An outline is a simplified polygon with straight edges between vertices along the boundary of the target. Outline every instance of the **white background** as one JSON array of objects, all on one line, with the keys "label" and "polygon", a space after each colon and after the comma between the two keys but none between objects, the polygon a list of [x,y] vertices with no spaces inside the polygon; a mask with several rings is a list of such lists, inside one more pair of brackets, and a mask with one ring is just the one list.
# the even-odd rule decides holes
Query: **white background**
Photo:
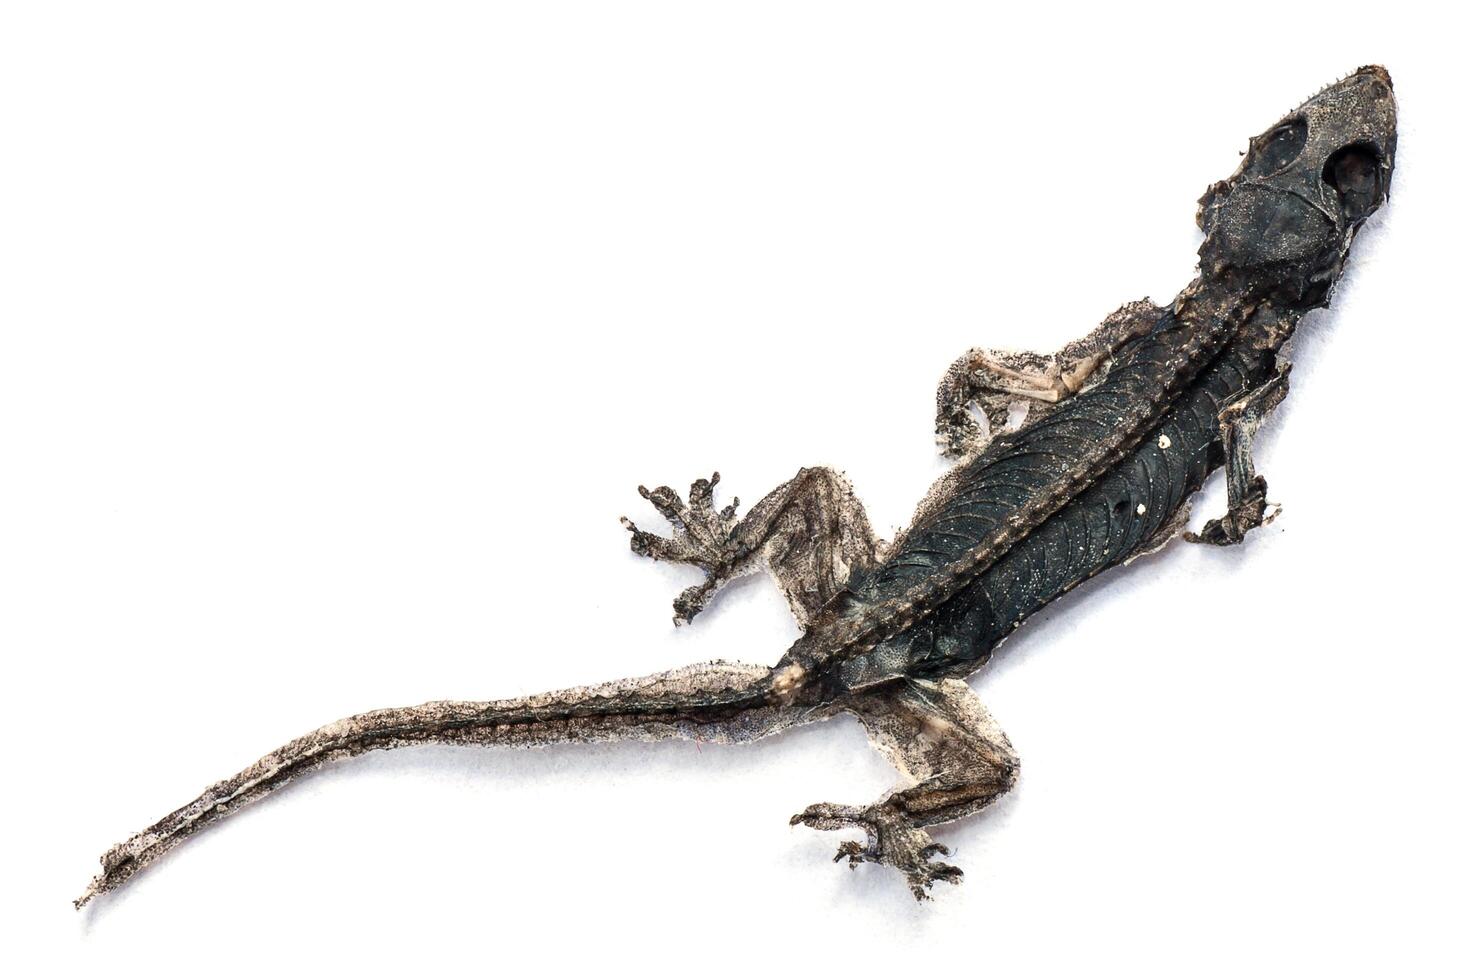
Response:
[{"label": "white background", "polygon": [[[1080,976],[1469,975],[1472,653],[1468,623],[1470,83],[1464,30],[1415,4],[1195,5],[1099,11],[867,4],[293,3],[9,4],[0,33],[0,304],[0,633],[7,681],[3,961],[9,975],[167,976],[608,973]],[[1374,60],[1392,70],[1402,111],[1393,202],[1365,229],[1331,309],[1304,322],[1292,395],[1261,439],[1259,461],[1285,516],[1234,551],[1179,546],[1084,588],[1039,616],[973,681],[1025,759],[1019,788],[992,811],[940,831],[968,878],[918,907],[891,870],[832,866],[836,837],[786,825],[808,802],[871,800],[894,778],[852,722],[839,720],[752,746],[628,745],[521,752],[424,748],[364,758],[309,779],[202,837],[82,915],[70,909],[102,850],[288,738],[354,710],[433,699],[510,696],[718,658],[773,662],[797,632],[765,578],[733,586],[690,628],[672,629],[668,600],[697,575],[631,556],[618,515],[659,523],[633,488],[723,471],[721,492],[753,501],[805,464],[843,467],[887,537],[943,468],[930,441],[934,384],[951,359],[975,343],[1052,349],[1130,298],[1169,299],[1195,272],[1194,201],[1257,133],[1321,84]],[[1223,508],[1218,481],[1199,501],[1195,524]]]}]

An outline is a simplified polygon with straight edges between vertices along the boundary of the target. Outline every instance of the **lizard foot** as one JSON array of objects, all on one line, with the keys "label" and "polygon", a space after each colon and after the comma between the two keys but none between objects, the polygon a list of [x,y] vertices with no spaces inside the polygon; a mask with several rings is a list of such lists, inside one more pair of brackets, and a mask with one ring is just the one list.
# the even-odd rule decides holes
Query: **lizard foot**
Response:
[{"label": "lizard foot", "polygon": [[710,480],[700,478],[693,482],[685,504],[671,487],[661,486],[652,491],[641,485],[638,490],[672,525],[675,533],[669,538],[641,530],[625,516],[620,521],[631,534],[631,548],[635,553],[658,560],[694,565],[708,572],[706,581],[683,591],[673,603],[677,624],[690,622],[720,585],[733,574],[745,554],[733,539],[738,503],[737,498],[719,511],[713,507],[713,489],[721,479],[715,471]]},{"label": "lizard foot", "polygon": [[865,807],[821,803],[813,805],[791,818],[791,825],[803,824],[818,830],[835,830],[857,827],[865,831],[867,839],[865,843],[850,841],[842,843],[834,859],[837,863],[845,859],[853,870],[866,861],[891,866],[902,872],[914,897],[919,901],[931,899],[929,890],[937,880],[957,885],[964,874],[958,867],[932,860],[938,855],[946,856],[950,853],[944,845],[936,842],[922,829],[913,825],[898,809],[883,802]]},{"label": "lizard foot", "polygon": [[1199,533],[1188,532],[1184,536],[1189,542],[1225,546],[1237,544],[1243,541],[1249,531],[1273,522],[1280,512],[1280,506],[1266,501],[1267,484],[1263,477],[1256,476],[1251,483],[1249,496],[1222,517],[1209,521]]}]

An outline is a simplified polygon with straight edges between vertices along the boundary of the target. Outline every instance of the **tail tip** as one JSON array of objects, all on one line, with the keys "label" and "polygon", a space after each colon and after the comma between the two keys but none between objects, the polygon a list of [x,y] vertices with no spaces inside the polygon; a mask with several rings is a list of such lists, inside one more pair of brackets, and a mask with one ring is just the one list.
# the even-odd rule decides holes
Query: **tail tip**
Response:
[{"label": "tail tip", "polygon": [[101,874],[95,876],[81,895],[72,901],[74,908],[79,911],[97,896],[111,890],[117,883],[106,870]]}]

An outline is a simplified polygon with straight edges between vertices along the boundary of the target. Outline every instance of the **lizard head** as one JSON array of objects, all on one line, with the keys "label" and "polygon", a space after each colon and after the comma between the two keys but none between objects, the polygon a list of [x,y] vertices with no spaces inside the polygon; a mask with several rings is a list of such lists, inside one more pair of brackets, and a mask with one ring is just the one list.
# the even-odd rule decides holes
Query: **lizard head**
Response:
[{"label": "lizard head", "polygon": [[1381,66],[1367,66],[1322,90],[1250,142],[1249,150],[1231,177],[1211,185],[1199,201],[1198,222],[1206,237],[1200,249],[1200,269],[1211,277],[1235,271],[1260,294],[1279,304],[1305,309],[1325,304],[1359,227],[1387,198],[1396,145],[1396,111],[1390,75]]}]

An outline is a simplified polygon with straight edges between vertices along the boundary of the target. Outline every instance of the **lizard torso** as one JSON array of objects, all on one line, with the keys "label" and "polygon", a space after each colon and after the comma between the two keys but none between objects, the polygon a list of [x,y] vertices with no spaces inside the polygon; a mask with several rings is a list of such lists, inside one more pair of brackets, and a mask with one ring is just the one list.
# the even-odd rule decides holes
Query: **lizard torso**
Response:
[{"label": "lizard torso", "polygon": [[[1139,437],[1121,440],[1122,458],[1047,517],[989,567],[939,605],[933,613],[841,668],[847,684],[863,683],[896,663],[910,676],[963,676],[982,665],[996,645],[1028,616],[1091,577],[1155,547],[1181,525],[1180,511],[1225,456],[1217,414],[1236,395],[1261,385],[1274,373],[1275,352],[1250,337],[1236,337],[1167,403],[1160,417]],[[860,587],[877,595],[945,552],[970,524],[987,527],[1013,507],[1009,501],[1028,492],[1031,476],[1045,465],[1038,461],[1069,453],[1072,446],[1099,439],[1106,444],[1119,435],[1109,422],[1119,401],[1132,397],[1141,362],[1152,362],[1163,354],[1162,337],[1176,329],[1167,315],[1161,333],[1143,338],[1099,386],[1082,396],[1081,410],[1066,418],[1046,417],[998,459],[981,460],[977,473],[902,543],[896,554]]]},{"label": "lizard torso", "polygon": [[856,576],[790,651],[791,660],[822,679],[821,689],[854,690],[905,676],[961,676],[980,666],[995,645],[1030,614],[1086,579],[1139,553],[1172,523],[1186,499],[1223,457],[1216,415],[1226,398],[1262,382],[1272,368],[1274,351],[1265,349],[1261,331],[1245,329],[1256,302],[1231,277],[1225,281],[1196,280],[1145,334],[1121,349],[1098,382],[1035,423],[1002,436],[939,482],[913,524],[882,564]]}]

